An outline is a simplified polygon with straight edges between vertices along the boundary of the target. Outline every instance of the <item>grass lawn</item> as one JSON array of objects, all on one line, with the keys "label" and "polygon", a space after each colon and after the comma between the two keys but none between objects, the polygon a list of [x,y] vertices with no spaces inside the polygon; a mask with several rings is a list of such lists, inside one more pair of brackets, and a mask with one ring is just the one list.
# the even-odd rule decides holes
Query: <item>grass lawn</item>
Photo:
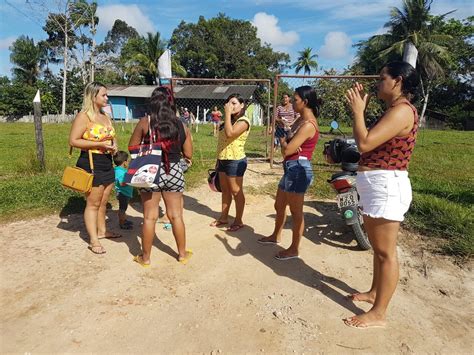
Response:
[{"label": "grass lawn", "polygon": [[[442,250],[450,254],[471,257],[474,253],[474,168],[472,164],[474,153],[474,132],[421,130],[419,134],[417,145],[410,168],[410,173],[414,194],[414,200],[404,225],[427,235],[445,239],[447,243],[441,243]],[[2,197],[0,201],[0,222],[29,218],[50,213],[62,213],[81,212],[84,205],[83,199],[80,195],[65,189],[60,184],[60,178],[65,165],[74,165],[79,151],[74,151],[72,158],[68,158],[68,142],[69,124],[43,124],[43,130],[47,168],[45,172],[40,172],[36,157],[34,127],[33,123],[0,123],[0,193]],[[194,133],[194,165],[186,175],[188,187],[192,187],[202,183],[207,174],[207,170],[214,166],[216,138],[212,137],[212,125],[200,125],[198,133]],[[315,182],[309,191],[317,198],[331,198],[335,196],[325,180],[338,168],[324,163],[321,155],[324,141],[330,139],[330,136],[323,136],[317,147],[314,158]],[[253,127],[246,146],[246,151],[249,157],[265,158],[266,150],[264,129],[260,127]],[[119,146],[125,151],[132,128],[130,124],[125,125],[117,124]],[[274,193],[276,187],[270,186],[262,192]],[[321,132],[328,132],[328,127],[322,127]]]}]

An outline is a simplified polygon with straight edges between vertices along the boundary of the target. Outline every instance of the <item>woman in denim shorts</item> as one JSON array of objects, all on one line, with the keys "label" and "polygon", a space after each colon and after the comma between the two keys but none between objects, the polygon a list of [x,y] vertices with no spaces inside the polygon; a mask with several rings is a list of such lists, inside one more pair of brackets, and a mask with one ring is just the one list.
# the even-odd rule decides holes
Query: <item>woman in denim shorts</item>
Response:
[{"label": "woman in denim shorts", "polygon": [[250,129],[250,121],[245,115],[245,103],[243,98],[238,94],[231,94],[227,99],[224,107],[225,111],[224,122],[219,126],[216,169],[219,174],[219,179],[222,192],[222,208],[220,216],[209,225],[216,227],[228,224],[228,216],[232,200],[234,198],[236,209],[236,213],[234,221],[226,230],[232,232],[237,231],[243,227],[243,215],[245,203],[245,198],[243,190],[243,177],[247,167],[247,160],[244,148]]},{"label": "woman in denim shorts", "polygon": [[368,291],[349,295],[350,300],[371,303],[373,307],[367,312],[344,319],[346,325],[357,328],[385,327],[387,308],[398,282],[399,270],[397,255],[397,237],[400,225],[409,207],[412,196],[411,185],[408,176],[408,165],[415,145],[418,126],[418,116],[416,108],[409,101],[418,82],[416,70],[409,64],[404,62],[393,62],[388,64],[381,70],[377,90],[377,97],[384,101],[387,108],[384,114],[371,128],[367,128],[365,122],[365,110],[368,104],[369,98],[361,84],[357,83],[347,91],[346,98],[353,113],[353,133],[359,150],[362,154],[357,175],[357,184],[365,227],[374,252],[372,285]]},{"label": "woman in denim shorts", "polygon": [[287,138],[281,138],[281,148],[284,159],[284,174],[279,183],[275,203],[276,217],[274,231],[270,236],[257,240],[261,244],[271,245],[280,243],[282,230],[286,219],[286,208],[289,204],[293,222],[292,231],[292,242],[289,248],[282,251],[274,256],[279,260],[287,260],[299,257],[299,245],[304,229],[304,219],[303,212],[304,196],[313,179],[311,159],[319,137],[319,131],[317,117],[321,103],[313,87],[307,86],[296,88],[293,99],[294,110],[301,115],[292,126],[290,133]]}]

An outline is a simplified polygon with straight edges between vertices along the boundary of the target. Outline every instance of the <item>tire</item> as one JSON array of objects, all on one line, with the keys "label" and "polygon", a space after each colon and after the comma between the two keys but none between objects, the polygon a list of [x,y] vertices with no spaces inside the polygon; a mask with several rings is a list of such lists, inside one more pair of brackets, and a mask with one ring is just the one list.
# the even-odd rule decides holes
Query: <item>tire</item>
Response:
[{"label": "tire", "polygon": [[371,245],[368,238],[367,234],[364,229],[362,224],[359,219],[358,223],[351,225],[351,227],[355,235],[358,246],[363,250],[367,250],[371,249]]}]

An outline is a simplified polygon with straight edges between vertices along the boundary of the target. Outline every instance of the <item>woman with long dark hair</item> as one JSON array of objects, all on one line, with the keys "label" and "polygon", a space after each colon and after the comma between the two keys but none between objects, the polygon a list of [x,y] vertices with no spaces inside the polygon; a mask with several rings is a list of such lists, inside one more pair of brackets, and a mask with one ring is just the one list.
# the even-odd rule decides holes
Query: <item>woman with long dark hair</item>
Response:
[{"label": "woman with long dark hair", "polygon": [[220,217],[210,224],[216,227],[228,224],[228,216],[232,200],[234,198],[236,209],[236,213],[234,221],[226,230],[232,232],[237,231],[243,227],[243,215],[245,203],[245,198],[243,190],[243,177],[247,168],[247,160],[244,148],[250,129],[250,121],[245,115],[246,106],[245,101],[241,95],[237,94],[231,94],[227,99],[224,106],[225,111],[224,122],[219,126],[217,153],[217,158],[216,169],[219,174],[219,179],[222,192],[222,207]]},{"label": "woman with long dark hair", "polygon": [[[193,253],[186,249],[185,227],[183,219],[183,193],[185,186],[184,174],[179,162],[182,156],[191,162],[192,156],[192,139],[189,131],[176,116],[174,101],[171,91],[164,87],[158,87],[153,92],[150,99],[149,109],[150,115],[141,119],[130,138],[129,146],[139,145],[143,140],[146,144],[151,141],[160,143],[162,148],[162,165],[160,166],[158,188],[141,188],[140,192],[143,205],[144,215],[142,234],[142,254],[134,257],[134,261],[147,268],[150,264],[151,250],[155,233],[155,227],[159,212],[158,206],[162,196],[165,203],[167,215],[171,222],[173,234],[175,238],[178,250],[178,261],[185,265]],[[150,129],[152,137],[150,137]]]},{"label": "woman with long dark hair", "polygon": [[347,91],[346,97],[353,114],[353,133],[359,150],[362,154],[357,175],[357,187],[366,231],[374,252],[372,285],[369,291],[350,295],[349,298],[355,301],[367,302],[373,305],[368,312],[344,319],[346,325],[358,328],[383,327],[385,323],[387,307],[396,288],[399,274],[399,267],[396,248],[398,231],[412,200],[412,191],[407,169],[415,144],[418,126],[418,116],[416,108],[409,101],[419,81],[415,70],[410,64],[403,62],[393,62],[388,64],[381,70],[377,90],[377,97],[384,101],[387,108],[383,115],[369,130],[365,125],[365,110],[369,101],[369,95],[365,93],[362,85],[357,83]]},{"label": "woman with long dark hair", "polygon": [[258,240],[259,244],[270,245],[279,244],[281,240],[281,234],[286,218],[286,207],[289,205],[293,223],[292,230],[292,242],[289,248],[282,251],[274,256],[279,260],[287,260],[299,257],[299,244],[304,231],[304,217],[303,212],[304,196],[313,179],[313,174],[311,162],[312,156],[319,138],[319,128],[317,120],[321,102],[312,86],[302,86],[295,89],[293,100],[293,108],[300,116],[293,124],[288,135],[280,138],[282,155],[284,159],[284,174],[279,183],[275,201],[276,219],[273,233],[269,236]]}]

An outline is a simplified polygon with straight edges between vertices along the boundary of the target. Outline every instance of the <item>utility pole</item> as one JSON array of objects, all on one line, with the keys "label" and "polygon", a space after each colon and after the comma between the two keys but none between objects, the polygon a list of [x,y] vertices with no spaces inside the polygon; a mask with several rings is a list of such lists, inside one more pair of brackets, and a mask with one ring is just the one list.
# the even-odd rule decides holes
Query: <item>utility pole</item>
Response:
[{"label": "utility pole", "polygon": [[41,109],[40,92],[38,89],[33,101],[34,111],[35,134],[37,151],[37,158],[40,165],[41,170],[45,171],[44,150],[44,146],[42,130],[42,116]]}]

